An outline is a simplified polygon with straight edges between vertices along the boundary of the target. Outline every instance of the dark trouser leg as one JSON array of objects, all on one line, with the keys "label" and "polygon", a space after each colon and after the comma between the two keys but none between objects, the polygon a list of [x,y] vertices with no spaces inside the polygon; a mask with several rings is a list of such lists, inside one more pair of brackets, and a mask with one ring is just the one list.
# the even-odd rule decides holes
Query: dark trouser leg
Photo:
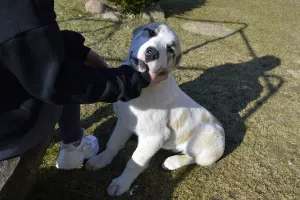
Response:
[{"label": "dark trouser leg", "polygon": [[60,119],[58,123],[61,131],[61,135],[63,143],[67,144],[70,143],[75,142],[81,139],[82,137],[82,130],[80,124],[80,105],[78,104],[71,104],[69,105],[64,105],[62,113]]}]

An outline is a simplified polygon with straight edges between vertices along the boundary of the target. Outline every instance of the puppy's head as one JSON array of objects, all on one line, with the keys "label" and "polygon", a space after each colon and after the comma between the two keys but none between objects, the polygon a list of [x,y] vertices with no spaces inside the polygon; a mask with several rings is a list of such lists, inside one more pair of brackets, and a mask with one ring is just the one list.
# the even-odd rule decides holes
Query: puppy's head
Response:
[{"label": "puppy's head", "polygon": [[161,73],[170,72],[175,67],[179,64],[181,57],[181,49],[179,40],[177,36],[172,29],[164,24],[160,23],[154,23],[141,26],[133,30],[133,38],[131,43],[129,55],[126,61],[137,70],[140,71],[144,71],[148,70],[156,73],[163,72]]}]

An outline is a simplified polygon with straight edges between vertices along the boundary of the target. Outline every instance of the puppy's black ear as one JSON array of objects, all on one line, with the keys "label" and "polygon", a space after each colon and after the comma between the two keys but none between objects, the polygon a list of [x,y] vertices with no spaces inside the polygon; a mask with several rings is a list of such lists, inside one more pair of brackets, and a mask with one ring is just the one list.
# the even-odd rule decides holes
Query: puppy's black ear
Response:
[{"label": "puppy's black ear", "polygon": [[141,25],[143,26],[140,26],[136,28],[132,31],[132,35],[134,36],[140,31],[143,29],[145,25]]}]

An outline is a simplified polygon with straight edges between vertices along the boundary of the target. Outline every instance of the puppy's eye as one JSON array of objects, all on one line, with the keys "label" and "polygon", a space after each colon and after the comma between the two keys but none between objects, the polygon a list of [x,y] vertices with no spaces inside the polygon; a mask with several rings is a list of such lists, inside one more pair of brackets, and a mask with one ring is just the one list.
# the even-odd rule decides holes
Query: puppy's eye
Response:
[{"label": "puppy's eye", "polygon": [[170,53],[174,53],[174,50],[169,46],[167,46],[167,51]]},{"label": "puppy's eye", "polygon": [[156,35],[155,31],[151,30],[152,29],[148,29],[149,35],[151,37],[157,36]]}]

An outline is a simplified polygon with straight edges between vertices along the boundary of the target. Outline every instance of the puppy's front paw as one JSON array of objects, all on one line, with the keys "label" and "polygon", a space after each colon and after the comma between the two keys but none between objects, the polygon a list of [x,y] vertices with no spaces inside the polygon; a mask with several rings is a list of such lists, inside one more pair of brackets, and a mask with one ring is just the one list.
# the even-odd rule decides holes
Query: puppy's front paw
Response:
[{"label": "puppy's front paw", "polygon": [[102,168],[103,168],[109,164],[110,164],[110,163],[112,159],[110,155],[109,157],[109,154],[105,151],[100,154],[91,158],[87,161],[85,165],[85,169],[90,170],[96,170]]},{"label": "puppy's front paw", "polygon": [[119,177],[115,179],[114,179],[110,185],[107,190],[109,195],[112,196],[120,196],[129,190],[130,186],[131,185],[129,181],[122,179],[124,178]]}]

